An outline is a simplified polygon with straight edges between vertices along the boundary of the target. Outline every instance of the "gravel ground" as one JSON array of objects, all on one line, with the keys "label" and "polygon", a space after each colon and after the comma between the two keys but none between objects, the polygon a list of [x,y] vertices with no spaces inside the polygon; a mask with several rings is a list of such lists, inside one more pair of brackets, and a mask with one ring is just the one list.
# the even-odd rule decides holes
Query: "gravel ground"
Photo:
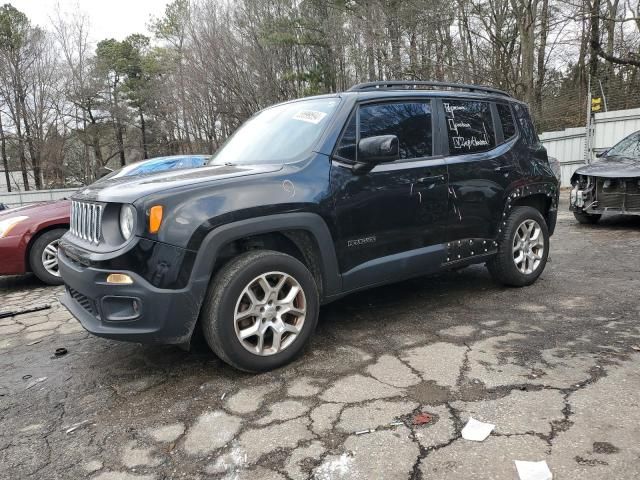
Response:
[{"label": "gravel ground", "polygon": [[[61,288],[43,288],[32,276],[0,278],[0,311],[51,303],[51,310],[0,320],[0,479],[38,478],[149,479],[177,478],[282,479],[517,479],[514,460],[546,460],[556,479],[635,479],[640,477],[640,322],[640,217],[612,217],[595,226],[581,226],[563,209],[546,271],[534,286],[517,290],[495,286],[484,268],[476,267],[354,294],[322,309],[318,330],[306,353],[292,365],[264,375],[247,375],[234,370],[206,352],[188,353],[173,347],[151,347],[99,339],[88,335],[57,301]],[[497,426],[484,443],[463,440],[460,431],[470,416]],[[415,414],[428,411],[432,419],[424,425],[412,425]],[[54,351],[63,346],[69,353],[56,359]]]}]

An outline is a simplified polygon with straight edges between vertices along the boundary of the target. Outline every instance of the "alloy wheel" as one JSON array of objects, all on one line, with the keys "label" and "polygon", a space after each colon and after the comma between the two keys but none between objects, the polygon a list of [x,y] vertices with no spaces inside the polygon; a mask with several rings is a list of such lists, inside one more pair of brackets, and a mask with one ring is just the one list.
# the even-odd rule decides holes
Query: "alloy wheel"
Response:
[{"label": "alloy wheel", "polygon": [[47,245],[44,249],[41,258],[44,269],[50,274],[54,276],[59,277],[60,276],[58,260],[58,249],[59,239],[56,239]]},{"label": "alloy wheel", "polygon": [[540,226],[535,220],[529,219],[520,224],[515,233],[512,246],[513,260],[519,271],[524,274],[531,274],[537,270],[541,263],[543,257],[545,245],[544,244],[544,236]]},{"label": "alloy wheel", "polygon": [[291,275],[281,272],[269,272],[254,278],[243,290],[236,304],[234,316],[234,326],[237,337],[244,348],[254,354],[262,356],[274,355],[284,350],[294,342],[301,331],[306,318],[307,306],[305,294],[299,282]]}]

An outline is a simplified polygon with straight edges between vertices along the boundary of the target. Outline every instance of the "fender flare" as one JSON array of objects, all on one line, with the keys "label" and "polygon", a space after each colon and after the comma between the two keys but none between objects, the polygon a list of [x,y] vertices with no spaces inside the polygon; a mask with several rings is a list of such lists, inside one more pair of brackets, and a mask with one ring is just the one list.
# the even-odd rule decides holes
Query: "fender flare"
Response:
[{"label": "fender flare", "polygon": [[546,181],[542,181],[530,185],[520,186],[511,189],[506,193],[503,213],[497,233],[500,234],[505,217],[509,215],[511,209],[516,202],[520,199],[530,197],[536,195],[538,196],[543,195],[550,200],[550,207],[548,213],[549,218],[547,218],[549,231],[549,234],[552,235],[554,231],[557,218],[557,212],[560,190],[557,182]]},{"label": "fender flare", "polygon": [[252,218],[229,223],[215,228],[208,233],[200,244],[195,262],[192,278],[196,281],[208,281],[221,248],[230,242],[246,237],[260,234],[280,232],[284,230],[304,230],[310,233],[316,241],[320,254],[320,265],[322,269],[323,287],[324,297],[341,292],[341,279],[333,239],[326,223],[318,214],[307,212],[295,212],[297,213],[277,214]]}]

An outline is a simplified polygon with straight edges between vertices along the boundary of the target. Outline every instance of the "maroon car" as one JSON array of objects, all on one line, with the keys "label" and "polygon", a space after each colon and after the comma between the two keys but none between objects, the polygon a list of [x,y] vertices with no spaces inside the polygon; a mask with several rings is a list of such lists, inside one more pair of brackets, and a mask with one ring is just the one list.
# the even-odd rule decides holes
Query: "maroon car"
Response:
[{"label": "maroon car", "polygon": [[[69,229],[70,201],[64,200],[58,202],[38,204],[6,210],[0,210],[0,275],[20,274],[32,272],[41,280],[47,284],[58,285],[63,283],[58,270],[57,247],[59,240]],[[103,180],[136,175],[149,175],[168,170],[196,168],[206,165],[212,156],[206,155],[176,155],[155,158],[134,163],[106,176]]]},{"label": "maroon car", "polygon": [[69,226],[70,202],[65,200],[52,203],[32,205],[0,211],[0,275],[15,274],[22,274],[26,272],[32,272],[43,282],[54,285],[63,283],[58,272],[57,245],[59,240],[66,232]]}]

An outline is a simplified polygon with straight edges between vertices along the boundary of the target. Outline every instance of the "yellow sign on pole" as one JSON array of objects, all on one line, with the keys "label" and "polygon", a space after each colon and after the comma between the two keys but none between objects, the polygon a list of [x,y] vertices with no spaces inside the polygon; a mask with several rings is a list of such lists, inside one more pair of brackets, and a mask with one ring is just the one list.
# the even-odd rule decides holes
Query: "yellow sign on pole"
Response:
[{"label": "yellow sign on pole", "polygon": [[602,98],[598,97],[595,97],[591,99],[591,112],[593,113],[600,112],[602,108]]}]

